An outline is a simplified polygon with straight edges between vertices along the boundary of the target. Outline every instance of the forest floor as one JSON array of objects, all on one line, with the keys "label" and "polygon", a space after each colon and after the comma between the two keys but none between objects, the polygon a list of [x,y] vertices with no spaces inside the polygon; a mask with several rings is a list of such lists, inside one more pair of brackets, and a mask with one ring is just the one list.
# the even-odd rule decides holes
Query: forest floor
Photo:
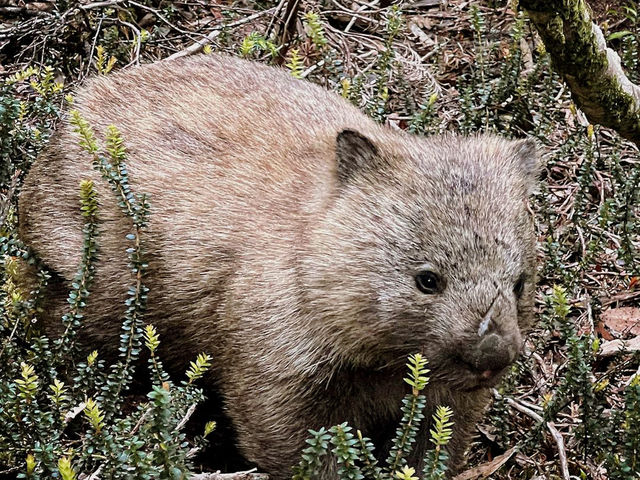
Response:
[{"label": "forest floor", "polygon": [[[96,72],[96,57],[104,70],[113,57],[113,71],[175,55],[206,54],[209,48],[288,68],[296,75],[343,94],[370,115],[393,128],[410,130],[420,134],[492,132],[517,138],[532,137],[538,141],[545,163],[542,185],[533,202],[539,245],[538,321],[523,357],[495,393],[496,401],[479,427],[469,455],[469,469],[460,479],[587,478],[631,478],[615,471],[630,456],[627,435],[640,404],[633,404],[634,375],[640,374],[640,196],[640,159],[636,148],[609,130],[591,126],[571,100],[568,90],[552,71],[544,49],[528,21],[504,1],[418,0],[393,8],[380,1],[215,2],[200,0],[169,1],[117,0],[76,3],[46,1],[0,0],[0,78],[6,79],[30,66],[51,66],[65,93]],[[596,19],[611,37],[633,79],[640,80],[640,21],[633,2],[593,0]],[[28,83],[18,90],[25,100],[37,94]],[[58,118],[50,112],[44,128],[51,130]],[[11,192],[6,182],[4,196]]]}]

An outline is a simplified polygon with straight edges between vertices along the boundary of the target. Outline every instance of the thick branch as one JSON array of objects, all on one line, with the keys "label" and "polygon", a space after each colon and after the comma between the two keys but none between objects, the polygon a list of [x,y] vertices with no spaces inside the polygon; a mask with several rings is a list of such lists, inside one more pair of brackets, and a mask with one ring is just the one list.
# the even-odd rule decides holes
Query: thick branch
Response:
[{"label": "thick branch", "polygon": [[520,0],[520,4],[527,12],[538,31],[552,59],[554,66],[568,85],[575,101],[590,121],[614,129],[623,136],[640,146],[640,88],[629,80],[622,68],[620,59],[616,52],[607,47],[602,31],[591,19],[590,10],[584,0]]}]

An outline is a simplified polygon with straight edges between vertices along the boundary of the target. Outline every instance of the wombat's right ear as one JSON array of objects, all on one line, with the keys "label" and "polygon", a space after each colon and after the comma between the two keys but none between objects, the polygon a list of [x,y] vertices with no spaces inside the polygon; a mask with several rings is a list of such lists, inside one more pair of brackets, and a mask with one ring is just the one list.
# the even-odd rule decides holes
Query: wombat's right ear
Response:
[{"label": "wombat's right ear", "polygon": [[346,129],[338,133],[336,140],[336,153],[337,171],[338,179],[344,184],[360,172],[371,169],[377,162],[379,158],[378,148],[366,137],[354,130]]},{"label": "wombat's right ear", "polygon": [[537,190],[543,165],[539,153],[537,144],[532,139],[513,141],[513,150],[515,155],[515,159],[523,174],[528,193],[531,194]]}]

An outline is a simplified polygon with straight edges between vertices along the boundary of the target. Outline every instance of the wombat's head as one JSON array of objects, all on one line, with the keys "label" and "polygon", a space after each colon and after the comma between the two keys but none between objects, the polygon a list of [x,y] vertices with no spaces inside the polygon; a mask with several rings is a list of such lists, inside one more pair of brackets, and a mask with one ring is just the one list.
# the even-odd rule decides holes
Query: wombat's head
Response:
[{"label": "wombat's head", "polygon": [[368,137],[348,129],[338,134],[336,141],[336,187],[334,199],[318,226],[310,232],[301,275],[309,305],[323,320],[318,337],[353,366],[372,367],[404,363],[407,353],[422,352],[428,358],[432,381],[447,383],[451,388],[470,389],[491,385],[516,358],[521,348],[522,336],[532,319],[535,272],[535,243],[527,199],[536,182],[539,165],[534,145],[525,141],[510,141],[487,135],[467,138],[451,136],[423,139],[386,133],[382,139]]}]

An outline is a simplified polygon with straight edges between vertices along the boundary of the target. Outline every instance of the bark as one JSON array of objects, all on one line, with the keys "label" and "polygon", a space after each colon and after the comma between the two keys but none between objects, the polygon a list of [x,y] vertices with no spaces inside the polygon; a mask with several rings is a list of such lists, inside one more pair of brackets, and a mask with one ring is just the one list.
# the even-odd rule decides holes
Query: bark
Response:
[{"label": "bark", "polygon": [[520,5],[528,14],[539,33],[557,71],[569,86],[574,100],[590,121],[616,130],[619,134],[640,146],[640,88],[629,80],[622,68],[620,59],[616,52],[607,47],[602,30],[592,21],[589,7],[584,0],[520,0]]}]

